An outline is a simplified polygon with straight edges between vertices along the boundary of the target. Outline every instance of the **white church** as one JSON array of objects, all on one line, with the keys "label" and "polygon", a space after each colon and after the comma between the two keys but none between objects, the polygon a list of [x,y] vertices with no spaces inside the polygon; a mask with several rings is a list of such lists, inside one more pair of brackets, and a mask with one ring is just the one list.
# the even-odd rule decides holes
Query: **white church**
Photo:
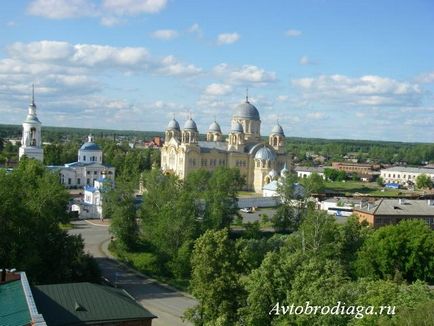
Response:
[{"label": "white church", "polygon": [[[60,183],[67,188],[82,188],[84,192],[83,200],[73,206],[73,210],[78,210],[81,218],[102,218],[102,201],[103,193],[114,187],[115,168],[109,165],[103,164],[103,151],[94,141],[93,135],[89,135],[87,141],[79,148],[76,162],[68,163],[61,166],[46,166],[51,171],[59,174]],[[22,125],[23,127],[22,145],[19,149],[19,159],[25,157],[43,162],[43,152],[41,134],[41,123],[37,116],[36,105],[34,99],[34,86],[32,89],[32,101],[28,109],[28,113],[26,118]]]}]

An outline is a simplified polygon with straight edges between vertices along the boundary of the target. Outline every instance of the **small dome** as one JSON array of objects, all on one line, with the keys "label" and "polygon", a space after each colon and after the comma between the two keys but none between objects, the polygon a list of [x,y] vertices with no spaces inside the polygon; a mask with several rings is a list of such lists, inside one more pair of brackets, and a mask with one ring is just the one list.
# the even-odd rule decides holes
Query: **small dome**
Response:
[{"label": "small dome", "polygon": [[284,133],[283,129],[280,124],[277,123],[272,129],[271,134],[278,134],[284,136],[285,136]]},{"label": "small dome", "polygon": [[255,156],[255,159],[261,160],[265,160],[272,161],[276,159],[276,156],[274,152],[270,149],[266,147],[261,147],[263,148],[259,149]]},{"label": "small dome", "polygon": [[244,132],[243,127],[239,122],[233,122],[231,128],[231,132],[243,133]]},{"label": "small dome", "polygon": [[27,115],[25,122],[25,123],[36,124],[41,124],[41,123],[37,117],[38,116],[32,115]]},{"label": "small dome", "polygon": [[257,108],[253,105],[246,99],[246,102],[240,104],[235,108],[234,117],[238,117],[244,119],[256,120],[260,120],[259,112],[258,112]]},{"label": "small dome", "polygon": [[209,126],[209,127],[208,131],[213,132],[217,132],[221,133],[221,129],[219,124],[215,121]]},{"label": "small dome", "polygon": [[80,150],[89,151],[100,151],[101,149],[98,145],[92,142],[85,142],[80,148]]},{"label": "small dome", "polygon": [[277,174],[276,169],[275,171],[274,169],[270,171],[268,175],[272,178],[278,177],[278,172]]},{"label": "small dome", "polygon": [[172,118],[174,119],[170,120],[167,126],[166,130],[180,130],[180,128],[179,124],[176,119]]},{"label": "small dome", "polygon": [[195,121],[190,118],[188,118],[190,119],[186,121],[184,125],[184,129],[192,130],[197,131],[197,126],[195,122]]}]

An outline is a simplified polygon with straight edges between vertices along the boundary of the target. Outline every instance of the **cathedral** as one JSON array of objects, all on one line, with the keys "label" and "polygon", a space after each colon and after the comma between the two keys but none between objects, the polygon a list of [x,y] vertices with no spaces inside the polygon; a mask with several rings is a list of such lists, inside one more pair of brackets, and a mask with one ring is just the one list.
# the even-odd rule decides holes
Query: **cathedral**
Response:
[{"label": "cathedral", "polygon": [[246,101],[236,106],[231,122],[231,129],[225,139],[217,121],[212,122],[208,129],[205,141],[200,141],[198,128],[194,120],[190,117],[181,129],[174,117],[169,123],[165,131],[165,143],[161,150],[161,167],[164,173],[172,173],[183,179],[192,171],[199,169],[211,171],[220,166],[240,169],[241,175],[245,177],[246,189],[262,194],[264,186],[288,172],[287,168],[290,164],[290,159],[285,150],[285,135],[282,127],[277,123],[272,129],[267,142],[263,142],[260,132],[261,122],[258,109],[246,97]]}]

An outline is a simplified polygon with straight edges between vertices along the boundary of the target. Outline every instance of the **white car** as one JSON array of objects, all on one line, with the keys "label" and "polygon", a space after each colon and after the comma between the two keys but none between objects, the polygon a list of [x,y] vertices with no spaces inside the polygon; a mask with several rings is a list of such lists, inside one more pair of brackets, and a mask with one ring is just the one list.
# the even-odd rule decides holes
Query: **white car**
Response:
[{"label": "white car", "polygon": [[253,211],[254,210],[250,207],[246,207],[248,208],[244,208],[240,209],[241,212],[248,213],[252,213]]}]

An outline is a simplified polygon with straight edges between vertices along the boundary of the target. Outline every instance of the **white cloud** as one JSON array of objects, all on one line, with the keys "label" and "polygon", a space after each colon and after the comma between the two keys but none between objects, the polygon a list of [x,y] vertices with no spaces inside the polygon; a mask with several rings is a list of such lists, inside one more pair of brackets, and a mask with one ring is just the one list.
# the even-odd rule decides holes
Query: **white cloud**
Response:
[{"label": "white cloud", "polygon": [[44,17],[52,19],[57,19],[72,18],[90,16],[94,16],[98,15],[98,10],[94,3],[89,1],[83,0],[35,0],[29,3],[27,8],[27,12],[31,15]]},{"label": "white cloud", "polygon": [[232,93],[232,86],[224,84],[213,83],[211,84],[206,87],[205,92],[206,95],[217,96],[221,96],[229,94],[231,91]]},{"label": "white cloud", "polygon": [[237,33],[221,33],[223,34],[219,34],[217,38],[217,43],[218,45],[231,44],[236,42],[240,39],[240,35]]},{"label": "white cloud", "polygon": [[300,57],[299,62],[299,64],[304,65],[312,65],[316,63],[307,57],[309,56],[303,55],[305,56]]},{"label": "white cloud", "polygon": [[161,30],[157,30],[151,33],[151,35],[154,39],[155,38],[162,40],[170,40],[175,38],[178,36],[178,32],[176,30],[168,29],[163,29]]},{"label": "white cloud", "polygon": [[353,78],[341,75],[322,75],[315,78],[304,78],[292,80],[292,84],[300,90],[302,96],[306,99],[319,102],[327,102],[344,104],[349,105],[358,105],[373,106],[380,105],[393,106],[418,105],[421,100],[422,92],[418,84],[413,84],[406,82],[401,82],[393,79],[377,76],[373,76],[369,75],[358,78]]},{"label": "white cloud", "polygon": [[294,29],[290,29],[285,32],[286,36],[291,37],[297,37],[302,35],[302,32],[299,30]]},{"label": "white cloud", "polygon": [[327,117],[325,113],[324,112],[320,112],[318,111],[316,112],[310,112],[307,114],[307,118],[314,120],[321,120],[326,118]]},{"label": "white cloud", "polygon": [[235,84],[243,84],[247,85],[252,84],[264,85],[273,82],[277,80],[276,73],[267,71],[263,69],[253,65],[244,65],[241,67],[232,67],[225,63],[223,63],[214,67],[213,70],[216,75],[222,77],[230,83]]},{"label": "white cloud", "polygon": [[103,1],[87,0],[32,0],[27,7],[27,13],[34,16],[38,16],[53,19],[63,19],[85,17],[99,17],[102,25],[109,27],[120,24],[122,21],[119,17],[134,16],[142,14],[154,14],[159,12],[165,8],[167,4],[167,0],[101,0]]},{"label": "white cloud", "polygon": [[161,68],[157,69],[157,71],[165,75],[176,76],[180,76],[189,77],[197,75],[201,73],[202,69],[192,64],[184,64],[178,61],[174,56],[170,55],[171,56],[167,56],[161,60]]},{"label": "white cloud", "polygon": [[279,102],[284,102],[288,100],[289,96],[285,95],[281,95],[277,96],[276,100]]},{"label": "white cloud", "polygon": [[201,37],[203,36],[203,32],[200,26],[198,25],[200,24],[194,23],[193,25],[189,27],[187,31],[190,33],[195,34],[199,37]]},{"label": "white cloud", "polygon": [[434,72],[430,72],[421,75],[416,78],[416,81],[420,83],[434,83]]},{"label": "white cloud", "polygon": [[102,5],[103,8],[111,13],[118,15],[136,15],[144,13],[157,13],[166,8],[167,0],[103,0]]}]

